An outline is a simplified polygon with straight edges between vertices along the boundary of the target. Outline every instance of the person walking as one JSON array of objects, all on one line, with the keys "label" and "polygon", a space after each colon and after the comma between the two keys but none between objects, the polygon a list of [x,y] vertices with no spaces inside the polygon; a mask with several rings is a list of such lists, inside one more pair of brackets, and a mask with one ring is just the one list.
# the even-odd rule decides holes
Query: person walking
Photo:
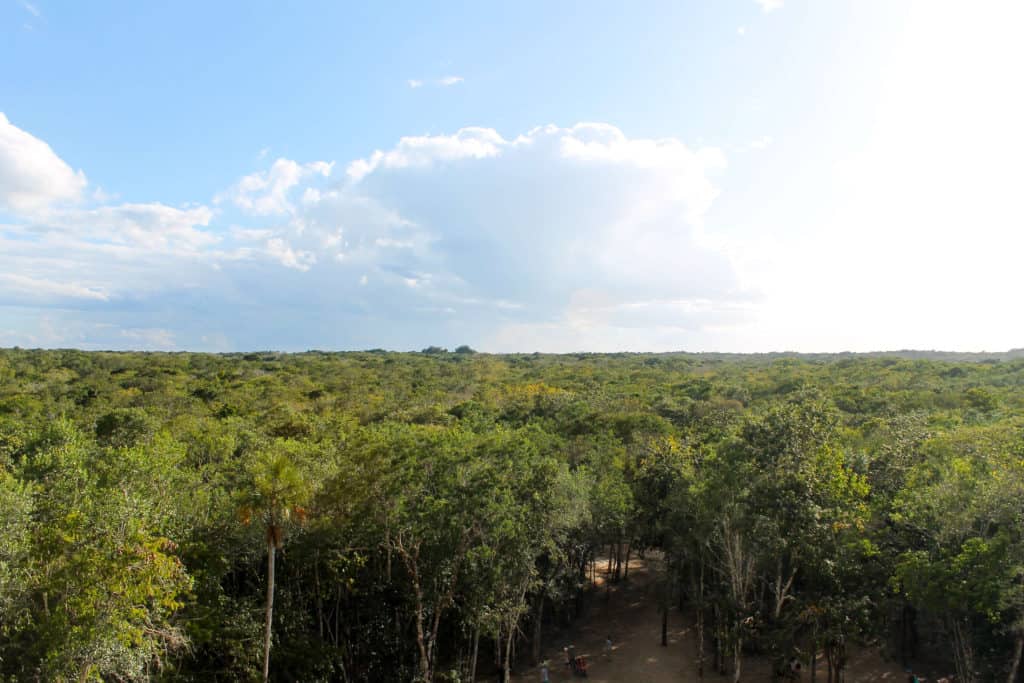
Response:
[{"label": "person walking", "polygon": [[550,674],[547,660],[541,665],[541,683],[550,683]]},{"label": "person walking", "polygon": [[603,652],[605,658],[610,660],[612,653],[613,648],[611,635],[608,635],[605,642]]}]

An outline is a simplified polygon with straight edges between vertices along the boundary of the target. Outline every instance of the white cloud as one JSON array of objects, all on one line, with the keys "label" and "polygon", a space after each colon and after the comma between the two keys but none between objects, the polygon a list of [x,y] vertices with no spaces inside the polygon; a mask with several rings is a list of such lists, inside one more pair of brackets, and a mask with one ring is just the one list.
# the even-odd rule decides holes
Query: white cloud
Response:
[{"label": "white cloud", "polygon": [[290,191],[302,181],[312,176],[329,177],[334,163],[319,161],[303,164],[280,157],[271,165],[270,169],[245,176],[233,187],[215,198],[216,203],[228,201],[247,213],[259,216],[287,214],[292,208],[289,197]]},{"label": "white cloud", "polygon": [[194,288],[201,285],[203,272],[220,261],[238,260],[246,254],[216,251],[220,237],[207,229],[213,213],[207,206],[179,209],[157,203],[102,206],[90,209],[80,208],[54,209],[16,223],[0,226],[0,272],[8,275],[0,284],[6,303],[60,307],[70,310],[95,310],[98,304],[122,305],[126,301],[144,299],[167,291]]},{"label": "white cloud", "polygon": [[30,13],[33,17],[37,18],[41,18],[41,13],[39,9],[34,5],[30,3],[25,0],[20,0],[20,3],[25,10]]},{"label": "white cloud", "polygon": [[508,143],[493,129],[471,127],[462,129],[453,135],[423,136],[402,137],[394,149],[387,151],[376,151],[369,158],[356,160],[349,164],[346,172],[351,179],[358,180],[379,168],[391,169],[421,166],[428,166],[439,161],[455,161],[460,159],[473,158],[479,159],[498,155],[500,146]]},{"label": "white cloud", "polygon": [[79,199],[87,183],[85,176],[81,171],[76,172],[54,152],[48,144],[15,126],[0,111],[0,209],[20,214],[37,213],[59,202],[73,202]]},{"label": "white cloud", "polygon": [[737,29],[737,34],[740,36],[745,36],[747,30],[745,26],[739,26]]},{"label": "white cloud", "polygon": [[772,136],[763,136],[750,143],[750,147],[756,150],[764,150],[772,144],[773,140]]},{"label": "white cloud", "polygon": [[232,237],[236,240],[246,242],[262,242],[268,239],[273,235],[273,231],[269,229],[259,229],[245,228],[237,226],[232,226],[229,231]]},{"label": "white cloud", "polygon": [[400,248],[404,249],[413,248],[416,244],[411,240],[397,240],[389,238],[377,238],[374,243],[378,246],[383,247]]},{"label": "white cloud", "polygon": [[[723,154],[715,148],[692,148],[677,139],[632,138],[608,124],[586,123],[567,128],[546,125],[509,138],[489,128],[466,128],[447,135],[410,136],[348,164],[347,173],[331,179],[331,164],[278,159],[267,169],[245,176],[218,197],[224,211],[241,210],[229,227],[217,229],[215,209],[200,204],[178,209],[157,203],[47,209],[46,214],[0,226],[0,271],[14,275],[0,281],[0,291],[8,299],[51,307],[53,324],[66,330],[70,343],[108,347],[200,347],[217,338],[217,347],[416,347],[424,337],[451,345],[475,339],[485,348],[510,348],[517,331],[534,330],[546,350],[565,350],[581,339],[587,349],[616,348],[631,338],[636,348],[663,341],[678,347],[710,326],[735,325],[750,297],[741,289],[730,261],[704,234],[703,217],[718,193],[712,178],[726,166]],[[572,331],[572,335],[546,334],[549,326]],[[143,335],[145,330],[166,330],[174,336]],[[34,338],[51,339],[36,328]],[[98,332],[95,322],[113,325]]]},{"label": "white cloud", "polygon": [[[631,138],[608,124],[584,123],[568,128],[543,126],[511,139],[487,128],[466,128],[449,135],[404,137],[391,149],[379,150],[348,165],[347,181],[308,195],[276,235],[275,258],[288,266],[305,268],[316,283],[333,282],[349,269],[375,272],[371,288],[365,274],[355,275],[368,306],[409,313],[405,301],[417,311],[453,309],[471,318],[475,310],[496,345],[505,325],[535,325],[537,319],[570,326],[585,318],[605,321],[591,324],[590,348],[603,348],[625,328],[644,339],[657,327],[660,335],[676,335],[680,347],[689,333],[708,325],[731,325],[748,314],[749,293],[742,291],[728,257],[711,244],[702,231],[703,217],[718,193],[711,179],[727,165],[720,149],[690,147],[678,140]],[[601,306],[578,306],[583,291],[601,299]],[[303,261],[288,254],[309,253]]]},{"label": "white cloud", "polygon": [[278,238],[274,238],[267,241],[266,245],[267,251],[271,256],[279,261],[284,266],[302,271],[308,271],[316,262],[316,256],[312,252],[293,249],[284,239]]},{"label": "white cloud", "polygon": [[14,294],[21,298],[26,296],[33,299],[54,297],[106,301],[110,297],[99,288],[86,286],[75,282],[70,283],[30,277],[12,273],[0,273],[0,296],[5,293]]},{"label": "white cloud", "polygon": [[426,85],[442,87],[449,87],[463,83],[465,80],[462,76],[450,75],[427,82],[421,79],[409,79],[405,82],[409,88],[414,89],[422,88]]},{"label": "white cloud", "polygon": [[119,198],[117,195],[106,192],[102,187],[96,187],[92,193],[92,199],[97,202],[102,204],[114,201]]},{"label": "white cloud", "polygon": [[180,209],[158,203],[132,204],[128,203],[87,209],[72,209],[49,212],[44,219],[32,224],[33,231],[48,233],[62,233],[70,239],[139,247],[155,252],[178,251],[198,251],[219,241],[218,237],[202,229],[210,224],[213,214],[212,210],[204,206]]},{"label": "white cloud", "polygon": [[754,0],[761,8],[763,12],[767,13],[781,8],[784,4],[784,0]]},{"label": "white cloud", "polygon": [[130,347],[139,350],[171,350],[176,348],[175,335],[171,330],[160,328],[129,328],[119,330],[120,336],[129,341]]}]

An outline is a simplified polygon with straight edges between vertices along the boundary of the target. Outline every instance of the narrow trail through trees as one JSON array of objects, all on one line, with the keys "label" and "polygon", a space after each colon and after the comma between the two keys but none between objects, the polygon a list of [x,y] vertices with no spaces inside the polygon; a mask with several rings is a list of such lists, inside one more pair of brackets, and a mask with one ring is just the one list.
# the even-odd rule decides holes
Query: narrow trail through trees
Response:
[{"label": "narrow trail through trees", "polygon": [[[592,683],[632,682],[655,683],[695,683],[699,681],[696,669],[696,637],[693,614],[672,609],[668,615],[668,646],[661,646],[662,617],[658,607],[654,577],[646,561],[634,558],[630,560],[629,580],[611,585],[607,601],[603,592],[605,587],[603,573],[597,578],[599,591],[595,591],[583,616],[570,628],[552,632],[545,640],[542,657],[550,663],[551,681],[587,680]],[[904,681],[906,675],[896,663],[883,662],[875,651],[853,650],[845,683],[867,683],[877,681]],[[772,681],[770,662],[761,658],[749,657],[744,660],[742,681],[760,682]],[[589,676],[585,679],[571,676],[562,649],[574,644],[576,653],[587,658]],[[540,667],[536,666],[513,676],[512,681],[520,683],[541,681]],[[702,680],[714,683],[731,680],[731,675],[721,676],[707,669]],[[613,645],[611,657],[604,656],[605,642],[610,635]],[[827,677],[823,668],[818,671],[817,682],[825,683]],[[809,671],[805,671],[802,681],[811,681]],[[598,567],[604,566],[599,558]]]}]

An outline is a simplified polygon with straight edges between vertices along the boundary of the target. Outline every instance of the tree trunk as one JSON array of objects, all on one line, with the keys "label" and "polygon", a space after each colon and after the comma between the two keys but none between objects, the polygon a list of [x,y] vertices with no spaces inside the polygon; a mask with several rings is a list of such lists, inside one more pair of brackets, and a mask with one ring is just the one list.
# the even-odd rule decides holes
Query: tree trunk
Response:
[{"label": "tree trunk", "polygon": [[614,544],[609,544],[608,566],[606,572],[608,575],[609,581],[612,573],[614,554]]},{"label": "tree trunk", "polygon": [[532,660],[535,665],[539,663],[541,654],[542,623],[544,603],[544,598],[542,594],[538,596],[538,602],[535,617],[535,624],[533,633],[532,656]]},{"label": "tree trunk", "polygon": [[908,665],[907,652],[906,621],[906,606],[904,605],[901,609],[899,623],[900,621],[900,660],[901,664],[905,669]]},{"label": "tree trunk", "polygon": [[746,548],[742,532],[732,528],[731,519],[727,518],[721,521],[723,536],[723,545],[726,574],[732,599],[736,607],[735,623],[737,634],[734,651],[734,658],[736,666],[735,681],[739,681],[739,668],[742,656],[742,640],[738,628],[748,613],[755,566],[753,554]]},{"label": "tree trunk", "polygon": [[698,680],[703,681],[704,667],[704,614],[703,605],[698,609],[697,618],[697,628],[698,650],[697,662]]},{"label": "tree trunk", "polygon": [[721,629],[721,613],[718,605],[716,604],[713,609],[713,637],[712,641],[713,651],[713,661],[715,670],[720,674],[724,674],[724,664],[723,647]]},{"label": "tree trunk", "polygon": [[661,645],[666,648],[668,644],[667,636],[668,624],[668,611],[669,611],[667,603],[662,606],[662,614],[661,637]]},{"label": "tree trunk", "polygon": [[624,578],[628,580],[629,572],[629,565],[632,547],[632,543],[630,541],[627,546],[625,561]]},{"label": "tree trunk", "polygon": [[317,549],[314,558],[314,571],[316,598],[316,605],[320,640],[324,640],[324,615],[320,581],[319,572],[319,553]]},{"label": "tree trunk", "polygon": [[416,596],[416,609],[415,620],[417,644],[419,655],[419,660],[418,665],[421,680],[428,683],[431,679],[430,672],[430,657],[426,643],[426,638],[424,630],[424,609],[422,599],[422,592],[417,579],[414,579],[414,585]]},{"label": "tree trunk", "polygon": [[511,671],[511,666],[512,646],[515,635],[515,626],[513,625],[509,630],[508,636],[505,649],[505,657],[503,677],[503,683],[510,683]]},{"label": "tree trunk", "polygon": [[390,529],[390,517],[386,515],[385,534],[386,562],[386,573],[387,581],[391,583],[392,577],[392,547]]},{"label": "tree trunk", "polygon": [[469,683],[475,683],[475,676],[477,667],[477,663],[479,640],[480,631],[479,630],[479,626],[475,626],[473,634],[473,642],[471,659],[470,664],[469,679]]},{"label": "tree trunk", "polygon": [[272,527],[268,529],[268,554],[267,577],[267,588],[265,612],[263,679],[265,683],[269,680],[269,670],[274,592],[275,568],[275,533]]},{"label": "tree trunk", "polygon": [[742,657],[742,638],[737,638],[734,646],[733,659],[734,659],[733,664],[734,669],[733,672],[733,683],[738,683],[741,679]]},{"label": "tree trunk", "polygon": [[500,672],[502,668],[502,644],[501,629],[500,625],[494,637],[494,658],[495,668]]},{"label": "tree trunk", "polygon": [[720,675],[725,676],[729,673],[728,662],[730,654],[729,649],[729,636],[723,625],[719,634],[719,653],[720,660],[719,669]]},{"label": "tree trunk", "polygon": [[810,679],[812,683],[816,683],[817,650],[817,645],[816,636],[811,638],[811,642]]},{"label": "tree trunk", "polygon": [[349,679],[347,671],[347,667],[346,667],[343,659],[339,660],[339,665],[341,669],[342,679],[343,683],[348,683]]},{"label": "tree trunk", "polygon": [[704,566],[703,559],[701,559],[699,578],[698,595],[697,629],[698,645],[698,679],[703,681],[704,657],[704,615],[705,611],[704,598]]},{"label": "tree trunk", "polygon": [[1014,651],[1014,655],[1010,672],[1007,679],[1007,683],[1016,683],[1022,657],[1022,652],[1024,652],[1024,633],[1017,635]]},{"label": "tree trunk", "polygon": [[787,579],[784,582],[782,558],[777,561],[777,569],[774,587],[774,599],[773,617],[776,622],[780,619],[782,609],[785,603],[790,597],[789,593],[796,574],[795,568],[791,571]]},{"label": "tree trunk", "polygon": [[916,659],[918,655],[919,634],[916,620],[917,616],[917,610],[911,605],[908,610],[908,626],[909,652],[911,659]]},{"label": "tree trunk", "polygon": [[954,648],[954,659],[957,670],[957,678],[965,683],[973,683],[976,679],[973,650],[970,640],[970,634],[965,631],[956,617],[950,619],[952,637]]}]

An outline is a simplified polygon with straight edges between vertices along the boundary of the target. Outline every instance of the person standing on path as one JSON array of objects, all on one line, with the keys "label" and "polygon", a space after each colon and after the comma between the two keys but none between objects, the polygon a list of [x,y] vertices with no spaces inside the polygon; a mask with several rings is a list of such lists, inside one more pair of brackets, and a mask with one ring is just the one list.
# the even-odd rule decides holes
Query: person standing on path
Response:
[{"label": "person standing on path", "polygon": [[549,668],[546,660],[541,667],[541,683],[550,683]]}]

